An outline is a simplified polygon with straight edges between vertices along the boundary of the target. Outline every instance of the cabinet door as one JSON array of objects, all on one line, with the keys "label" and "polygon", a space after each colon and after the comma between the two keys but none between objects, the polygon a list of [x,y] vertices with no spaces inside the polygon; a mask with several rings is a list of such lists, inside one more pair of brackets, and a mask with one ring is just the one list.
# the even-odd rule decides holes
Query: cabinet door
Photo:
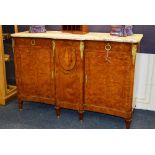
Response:
[{"label": "cabinet door", "polygon": [[80,54],[80,42],[78,41],[63,41],[59,40],[61,41],[56,41],[56,96],[57,106],[67,108],[78,110],[79,110],[82,108],[83,96],[83,65],[82,60]]},{"label": "cabinet door", "polygon": [[[15,41],[15,55],[16,71],[16,75],[18,90],[19,96],[20,96],[25,99],[35,101],[47,102],[52,103],[55,99],[54,94],[55,96],[54,89],[54,78],[53,74],[54,69],[52,51],[52,47],[51,49],[52,44],[50,40],[41,39],[39,40],[35,39],[35,40],[28,39],[18,40],[18,37],[17,40],[17,44]],[[31,41],[35,42],[36,43],[31,45]],[[47,44],[46,46],[44,45]]]},{"label": "cabinet door", "polygon": [[124,116],[123,112],[126,111],[131,111],[132,105],[132,94],[133,74],[133,68],[131,50],[131,45],[129,44],[115,43],[110,43],[111,49],[108,53],[109,55],[109,61],[106,60],[107,53],[105,49],[106,44],[108,43],[98,42],[87,42],[86,44],[85,57],[85,82],[86,80],[85,87],[85,105],[86,109],[109,113],[113,114],[120,115]]}]

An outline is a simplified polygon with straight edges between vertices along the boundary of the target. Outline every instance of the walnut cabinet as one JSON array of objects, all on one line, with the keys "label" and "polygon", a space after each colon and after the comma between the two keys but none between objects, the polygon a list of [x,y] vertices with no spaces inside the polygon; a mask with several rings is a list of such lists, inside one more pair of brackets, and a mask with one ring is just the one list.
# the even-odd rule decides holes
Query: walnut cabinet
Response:
[{"label": "walnut cabinet", "polygon": [[134,44],[128,43],[109,41],[95,41],[87,40],[83,41],[75,40],[58,39],[32,38],[20,38],[16,37],[14,40],[14,46],[15,62],[17,86],[18,91],[19,109],[22,109],[22,105],[23,101],[34,101],[52,104],[55,105],[57,116],[60,116],[60,108],[66,108],[76,110],[79,112],[81,121],[83,118],[83,114],[85,110],[108,114],[125,118],[126,126],[129,129],[132,118],[132,113],[134,106],[132,102],[135,60],[135,58],[139,43]]}]

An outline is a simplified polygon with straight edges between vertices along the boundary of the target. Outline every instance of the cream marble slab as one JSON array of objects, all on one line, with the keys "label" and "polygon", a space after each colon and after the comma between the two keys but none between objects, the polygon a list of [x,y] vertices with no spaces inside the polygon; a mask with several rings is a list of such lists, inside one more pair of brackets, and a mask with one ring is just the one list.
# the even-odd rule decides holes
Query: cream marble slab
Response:
[{"label": "cream marble slab", "polygon": [[43,38],[60,39],[77,40],[88,40],[105,41],[109,41],[120,42],[135,43],[139,43],[141,40],[143,36],[142,34],[134,34],[131,36],[124,37],[112,36],[108,33],[98,33],[92,32],[85,34],[76,34],[66,33],[59,31],[48,31],[45,33],[29,33],[27,30],[26,32],[22,32],[13,34],[10,36],[14,37],[18,37],[35,38]]}]

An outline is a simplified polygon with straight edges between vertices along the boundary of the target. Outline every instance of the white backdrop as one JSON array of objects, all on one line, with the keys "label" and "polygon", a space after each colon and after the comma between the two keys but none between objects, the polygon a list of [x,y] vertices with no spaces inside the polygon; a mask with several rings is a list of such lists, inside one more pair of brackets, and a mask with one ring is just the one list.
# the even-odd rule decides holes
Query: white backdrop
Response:
[{"label": "white backdrop", "polygon": [[138,109],[142,109],[151,110],[155,111],[155,56],[154,54],[150,54],[138,53],[137,56],[136,64],[134,88],[134,95],[133,102],[135,102],[137,110]]}]

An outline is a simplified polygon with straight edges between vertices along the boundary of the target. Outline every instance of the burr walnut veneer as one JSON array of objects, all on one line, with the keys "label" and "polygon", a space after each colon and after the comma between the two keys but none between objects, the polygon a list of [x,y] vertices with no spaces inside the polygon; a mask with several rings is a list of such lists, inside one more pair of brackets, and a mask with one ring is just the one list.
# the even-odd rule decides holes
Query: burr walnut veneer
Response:
[{"label": "burr walnut veneer", "polygon": [[[73,35],[71,39],[57,38],[53,36],[49,37],[38,37],[34,35],[34,37],[23,36],[19,34],[13,36],[14,44],[15,63],[18,94],[19,105],[19,109],[22,109],[23,101],[36,101],[55,105],[57,116],[60,116],[60,108],[65,108],[77,110],[79,112],[80,120],[82,120],[84,111],[91,111],[114,115],[124,118],[126,123],[126,127],[129,128],[131,122],[134,105],[132,101],[133,91],[134,72],[136,53],[139,49],[139,45],[142,35],[136,41],[129,37],[130,41],[126,40],[121,41],[113,40],[118,38],[113,38],[108,40],[104,39],[92,39],[96,33],[94,33],[89,39],[73,39]],[[76,36],[82,38],[81,34]],[[69,37],[67,33],[65,37]]]}]

